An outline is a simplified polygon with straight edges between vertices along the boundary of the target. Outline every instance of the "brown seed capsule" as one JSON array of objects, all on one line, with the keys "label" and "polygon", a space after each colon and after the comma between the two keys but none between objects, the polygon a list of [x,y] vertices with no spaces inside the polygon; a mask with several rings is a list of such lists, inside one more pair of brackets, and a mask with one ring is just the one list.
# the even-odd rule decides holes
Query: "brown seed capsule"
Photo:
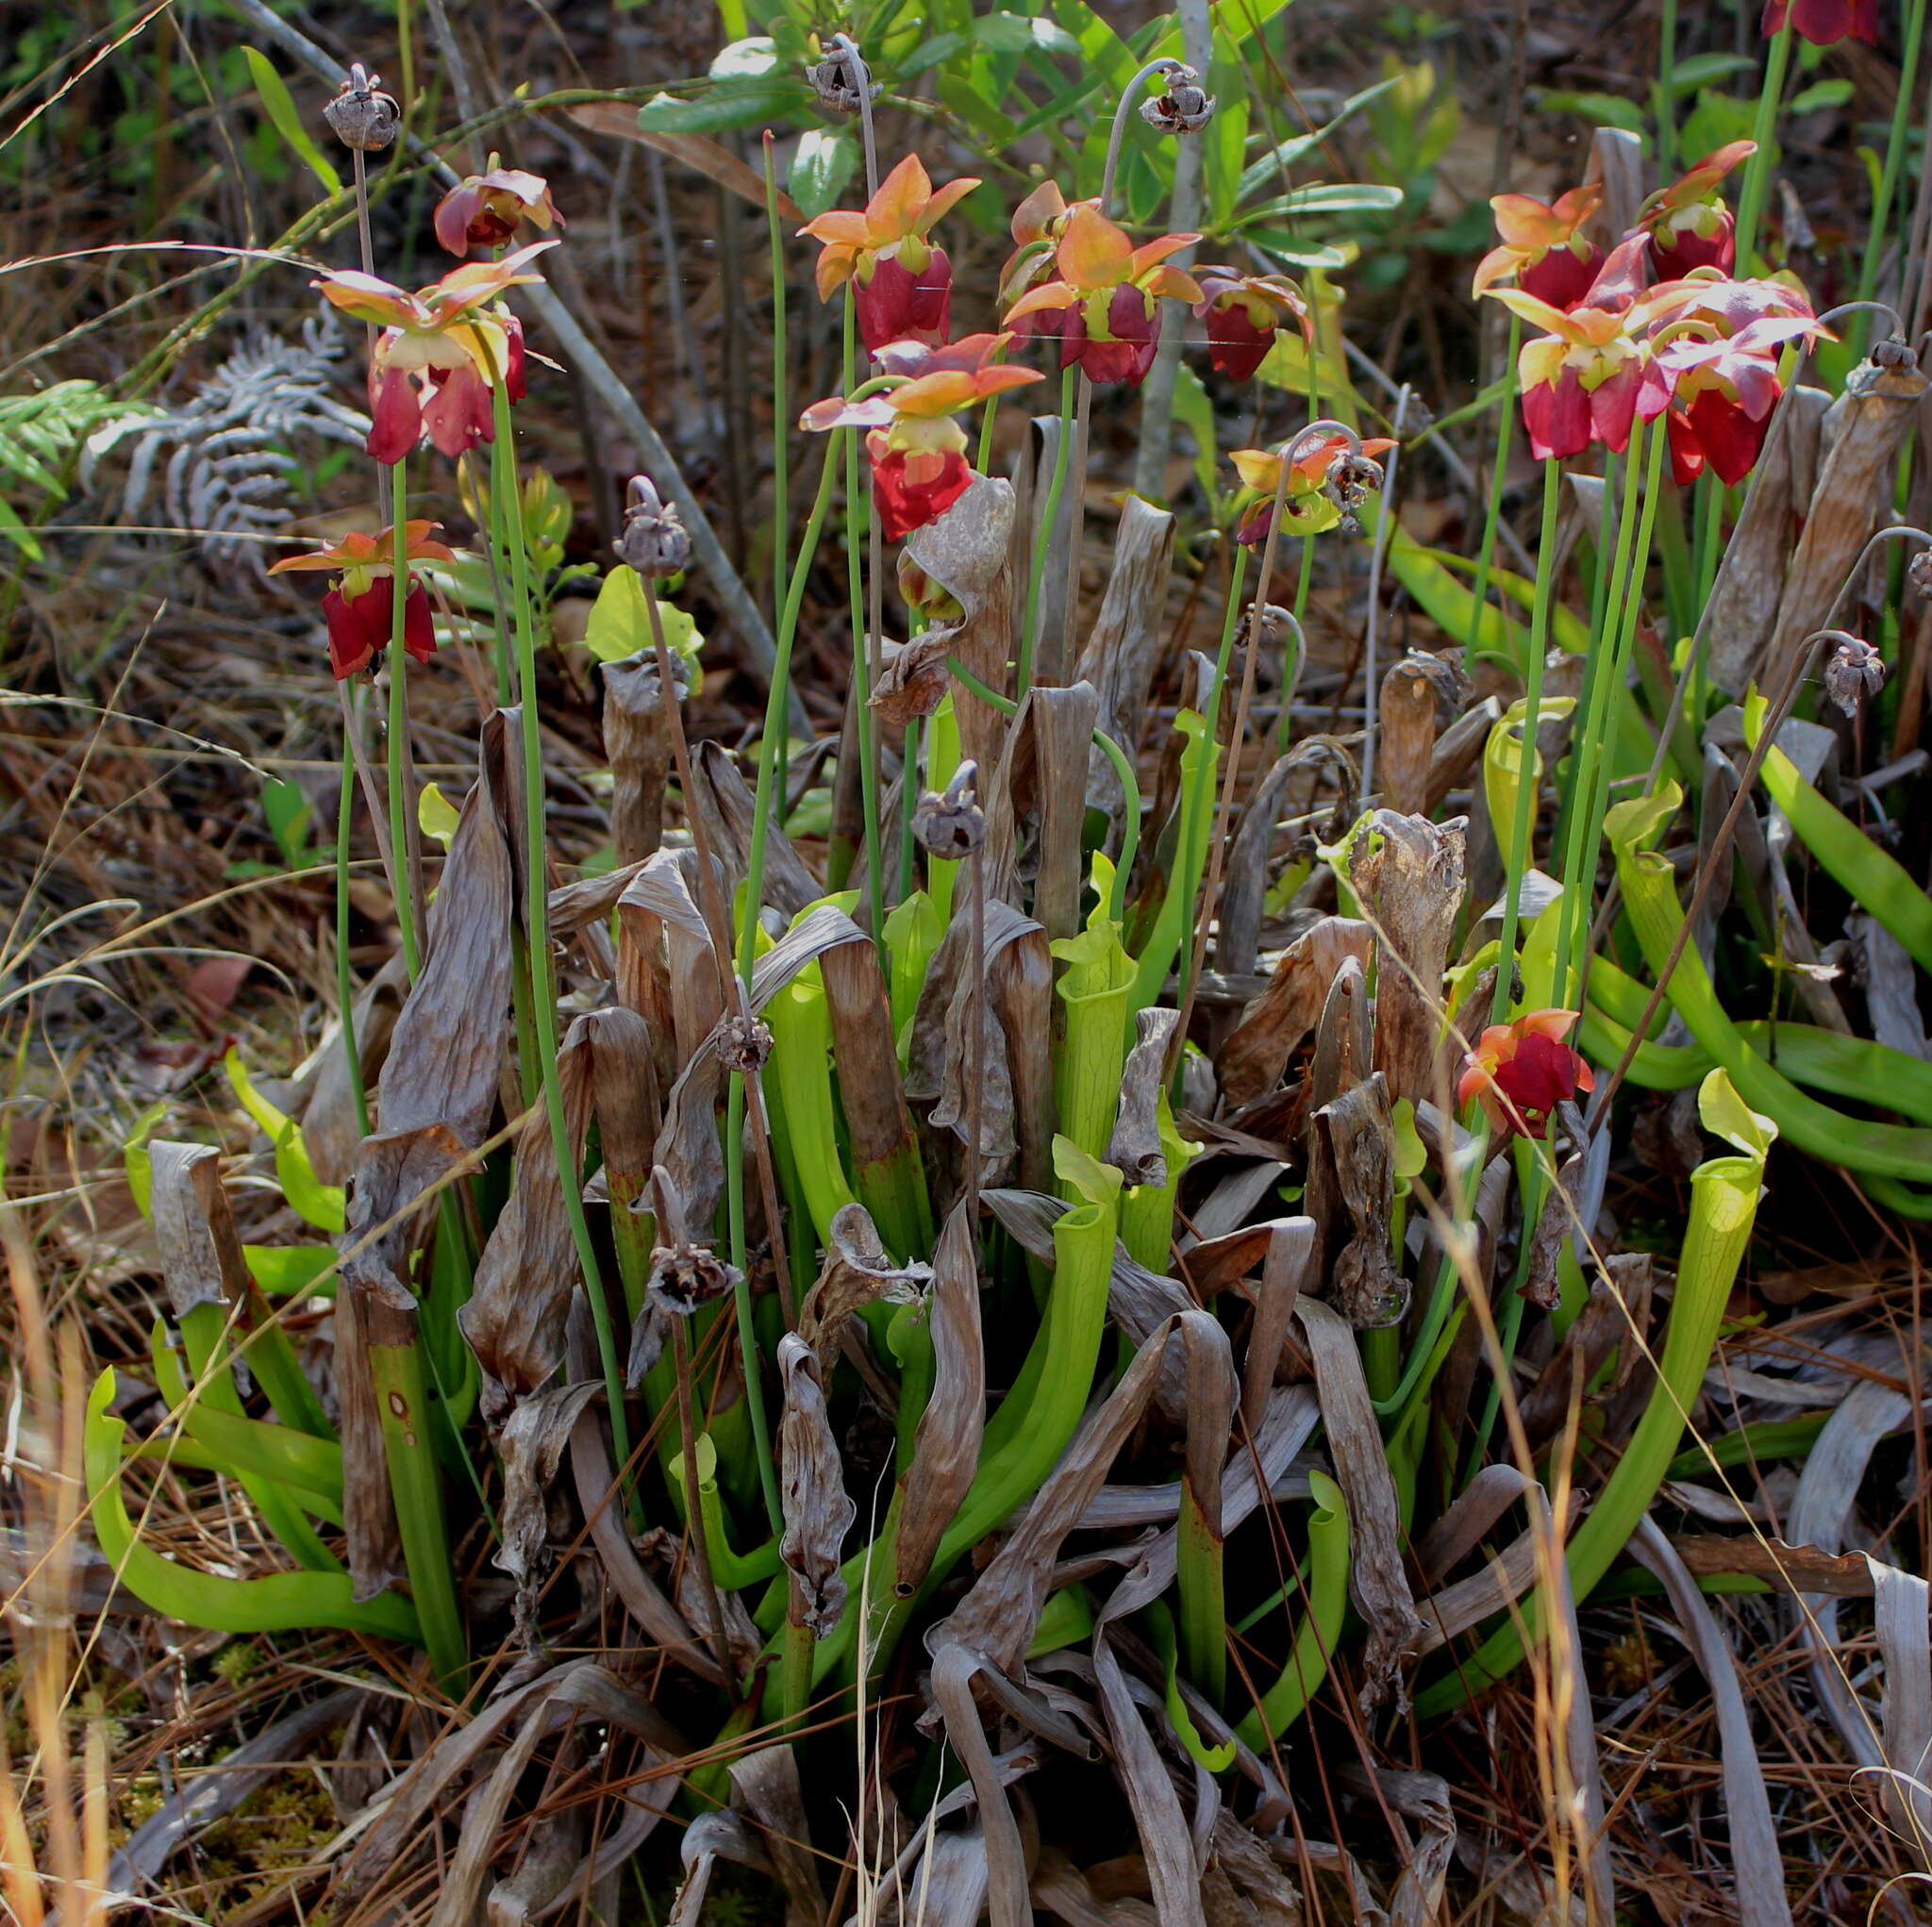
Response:
[{"label": "brown seed capsule", "polygon": [[871,81],[862,61],[857,58],[857,50],[835,42],[832,51],[805,70],[806,77],[817,95],[820,105],[828,111],[842,115],[857,113],[865,103],[878,99],[882,85]]},{"label": "brown seed capsule", "polygon": [[1197,71],[1176,62],[1167,75],[1165,91],[1142,103],[1140,112],[1146,123],[1159,131],[1179,135],[1195,133],[1205,126],[1212,115],[1217,102],[1206,92]]},{"label": "brown seed capsule", "polygon": [[1898,369],[1913,365],[1916,358],[1912,344],[1900,337],[1889,336],[1873,341],[1869,351],[1869,359],[1876,367],[1886,369]]},{"label": "brown seed capsule", "polygon": [[720,1035],[720,1058],[727,1070],[748,1076],[762,1067],[771,1055],[774,1040],[770,1028],[761,1020],[732,1014],[722,1021]]},{"label": "brown seed capsule", "polygon": [[1341,528],[1350,535],[1361,533],[1357,514],[1370,493],[1380,490],[1384,480],[1384,471],[1381,464],[1367,457],[1345,451],[1328,466],[1325,488],[1330,499],[1342,514]]},{"label": "brown seed capsule", "polygon": [[663,502],[650,477],[641,474],[631,477],[621,534],[613,546],[620,558],[641,576],[656,577],[674,575],[689,566],[691,549],[691,539],[675,505]]},{"label": "brown seed capsule", "polygon": [[1932,601],[1932,548],[1922,548],[1916,552],[1906,567],[1907,581],[1915,592],[1928,601]]},{"label": "brown seed capsule", "polygon": [[1826,697],[1847,717],[1856,717],[1868,699],[1883,686],[1888,669],[1879,652],[1861,640],[1846,637],[1838,643],[1823,669],[1822,679]]},{"label": "brown seed capsule", "polygon": [[667,1312],[686,1318],[732,1290],[741,1275],[735,1268],[700,1245],[683,1243],[654,1248],[646,1289],[650,1299]]},{"label": "brown seed capsule", "polygon": [[977,764],[968,760],[961,762],[943,794],[928,791],[922,796],[913,815],[912,831],[915,841],[930,856],[949,861],[960,861],[984,845],[987,821],[976,800]]},{"label": "brown seed capsule", "polygon": [[367,153],[383,151],[392,143],[400,128],[401,111],[396,99],[380,89],[380,77],[366,71],[360,63],[355,63],[338,94],[324,108],[324,118],[344,145],[351,149]]}]

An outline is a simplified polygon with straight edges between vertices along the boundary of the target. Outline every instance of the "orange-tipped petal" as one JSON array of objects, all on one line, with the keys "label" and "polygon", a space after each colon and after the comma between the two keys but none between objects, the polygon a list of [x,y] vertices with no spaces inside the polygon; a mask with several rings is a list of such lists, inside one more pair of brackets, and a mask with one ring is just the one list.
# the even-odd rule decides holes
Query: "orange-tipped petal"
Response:
[{"label": "orange-tipped petal", "polygon": [[1065,281],[1052,281],[1030,291],[1014,303],[1003,318],[1003,325],[1009,327],[1012,323],[1023,316],[1038,312],[1059,310],[1072,305],[1079,299],[1079,291]]},{"label": "orange-tipped petal", "polygon": [[1012,239],[1020,244],[1047,237],[1053,224],[1067,213],[1067,205],[1058,182],[1050,179],[1041,183],[1024,199],[1014,210],[1009,228]]},{"label": "orange-tipped petal", "polygon": [[860,211],[846,209],[833,209],[820,215],[797,230],[799,237],[811,237],[824,242],[864,245],[869,232],[865,215]]},{"label": "orange-tipped petal", "polygon": [[960,176],[934,190],[916,220],[916,231],[923,236],[954,207],[981,184],[981,177]]},{"label": "orange-tipped petal", "polygon": [[929,177],[918,156],[909,154],[892,168],[866,207],[867,241],[877,247],[915,232],[918,220],[933,192]]},{"label": "orange-tipped petal", "polygon": [[1132,270],[1134,251],[1126,234],[1094,207],[1082,204],[1073,208],[1057,250],[1056,261],[1065,280],[1081,291],[1095,291],[1115,286],[1127,279]]},{"label": "orange-tipped petal", "polygon": [[1175,299],[1192,303],[1201,301],[1204,297],[1198,282],[1182,269],[1169,265],[1162,265],[1144,274],[1136,274],[1135,283],[1150,295]]}]

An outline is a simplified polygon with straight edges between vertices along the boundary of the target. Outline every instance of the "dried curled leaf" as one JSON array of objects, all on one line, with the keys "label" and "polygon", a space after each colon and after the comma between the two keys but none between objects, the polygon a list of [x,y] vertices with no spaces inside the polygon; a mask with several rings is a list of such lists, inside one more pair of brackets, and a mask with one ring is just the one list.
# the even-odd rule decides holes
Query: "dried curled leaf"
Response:
[{"label": "dried curled leaf", "polygon": [[810,1347],[794,1333],[781,1338],[776,1357],[784,1402],[779,1433],[781,1502],[784,1520],[779,1556],[793,1579],[791,1613],[797,1621],[823,1638],[837,1626],[845,1610],[848,1590],[840,1570],[842,1542],[858,1513],[844,1487],[841,1464],[826,1411],[820,1365]]}]

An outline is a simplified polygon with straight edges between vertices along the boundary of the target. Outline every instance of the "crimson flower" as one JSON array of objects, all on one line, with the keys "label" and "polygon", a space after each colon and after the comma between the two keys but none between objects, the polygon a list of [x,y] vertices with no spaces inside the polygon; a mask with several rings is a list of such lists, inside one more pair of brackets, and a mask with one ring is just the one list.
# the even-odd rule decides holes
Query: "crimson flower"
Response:
[{"label": "crimson flower", "polygon": [[838,395],[814,404],[801,415],[801,427],[819,432],[841,426],[866,428],[874,500],[885,539],[896,540],[934,521],[960,498],[975,477],[967,457],[967,439],[953,415],[981,400],[1042,378],[1037,371],[994,360],[1014,340],[1010,334],[975,334],[936,350],[914,339],[885,344],[874,356],[893,386],[853,401]]},{"label": "crimson flower", "polygon": [[959,177],[936,190],[919,158],[909,154],[891,170],[863,210],[834,209],[816,217],[799,231],[824,242],[816,269],[817,291],[824,301],[849,280],[854,286],[858,326],[869,353],[906,338],[938,348],[949,329],[952,271],[945,250],[930,245],[929,230],[944,213],[980,184],[978,177]]},{"label": "crimson flower", "polygon": [[1565,311],[1519,289],[1487,288],[1486,292],[1546,333],[1524,343],[1519,356],[1518,375],[1524,422],[1537,459],[1562,458],[1579,454],[1594,440],[1618,455],[1626,449],[1635,421],[1649,421],[1664,411],[1670,400],[1669,381],[1654,358],[1645,333],[1651,311],[1638,297],[1648,237],[1633,232],[1605,260],[1583,301]]},{"label": "crimson flower", "polygon": [[[1875,46],[1878,37],[1878,0],[1790,0],[1791,25],[1794,33],[1815,44],[1826,45],[1849,37]],[[1761,33],[1768,39],[1782,30],[1787,18],[1787,0],[1767,0],[1761,22]]]},{"label": "crimson flower", "polygon": [[[1353,449],[1348,436],[1338,434],[1326,437],[1294,457],[1282,501],[1283,532],[1307,538],[1339,525],[1345,512],[1329,491],[1329,472],[1339,458]],[[1256,549],[1265,542],[1274,519],[1274,501],[1281,485],[1281,464],[1297,437],[1278,448],[1233,450],[1230,458],[1245,487],[1237,504],[1236,541]],[[1361,441],[1359,454],[1370,460],[1396,445],[1390,438],[1374,438]]]},{"label": "crimson flower", "polygon": [[368,371],[373,424],[365,447],[372,457],[387,464],[404,459],[425,434],[439,450],[452,458],[494,437],[491,390],[500,374],[512,404],[524,394],[524,345],[520,321],[497,300],[508,288],[541,278],[522,271],[530,258],[557,242],[544,241],[495,261],[465,264],[414,293],[358,271],[332,271],[313,284],[332,306],[380,329]]},{"label": "crimson flower", "polygon": [[[323,599],[331,667],[338,682],[369,666],[392,639],[394,540],[392,528],[375,533],[352,532],[335,543],[308,555],[286,557],[270,566],[269,573],[334,571],[338,579]],[[405,652],[420,662],[426,662],[436,648],[429,603],[425,590],[412,573],[406,594],[404,630]],[[425,519],[405,523],[405,561],[454,562],[455,555],[448,547],[428,538],[437,524]]]},{"label": "crimson flower", "polygon": [[1778,358],[1789,342],[1825,335],[1802,293],[1779,281],[1718,279],[1707,270],[1653,291],[1652,306],[1658,317],[1653,336],[1654,357],[1673,390],[1667,423],[1674,479],[1688,483],[1708,466],[1728,485],[1741,481],[1755,465],[1782,390]]},{"label": "crimson flower", "polygon": [[1505,193],[1491,198],[1500,242],[1478,264],[1471,291],[1479,296],[1500,279],[1511,277],[1520,291],[1562,310],[1584,298],[1604,260],[1603,251],[1580,232],[1602,200],[1603,183],[1591,182],[1567,191],[1549,206],[1524,194]]},{"label": "crimson flower", "polygon": [[1314,339],[1309,309],[1298,287],[1285,275],[1241,275],[1233,268],[1208,266],[1196,271],[1203,296],[1192,311],[1207,325],[1210,365],[1236,380],[1252,379],[1274,345],[1277,330],[1296,326],[1307,342]]},{"label": "crimson flower", "polygon": [[483,174],[467,176],[440,199],[432,215],[436,238],[445,251],[462,259],[473,248],[500,246],[511,239],[520,222],[527,221],[542,230],[566,224],[556,208],[545,178],[532,173],[493,166]]},{"label": "crimson flower", "polygon": [[1058,278],[1034,286],[1008,309],[1004,324],[1010,326],[1028,317],[1058,316],[1058,326],[1036,325],[1037,335],[1060,339],[1062,368],[1078,365],[1092,381],[1140,384],[1152,365],[1158,343],[1154,304],[1159,296],[1201,302],[1204,291],[1192,277],[1169,263],[1168,257],[1199,241],[1198,234],[1170,234],[1135,248],[1126,234],[1090,202],[1070,208],[1053,254]]},{"label": "crimson flower", "polygon": [[1510,1023],[1487,1027],[1466,1060],[1457,1087],[1458,1104],[1477,1098],[1495,1127],[1540,1139],[1546,1135],[1549,1120],[1557,1106],[1594,1088],[1593,1073],[1583,1058],[1562,1041],[1577,1020],[1575,1011],[1547,1009],[1526,1014]]},{"label": "crimson flower", "polygon": [[1721,180],[1757,149],[1755,141],[1741,140],[1730,143],[1700,160],[1676,182],[1652,194],[1640,208],[1638,226],[1649,236],[1656,276],[1659,282],[1678,278],[1700,267],[1713,267],[1728,274],[1735,261],[1735,220],[1716,191]]}]

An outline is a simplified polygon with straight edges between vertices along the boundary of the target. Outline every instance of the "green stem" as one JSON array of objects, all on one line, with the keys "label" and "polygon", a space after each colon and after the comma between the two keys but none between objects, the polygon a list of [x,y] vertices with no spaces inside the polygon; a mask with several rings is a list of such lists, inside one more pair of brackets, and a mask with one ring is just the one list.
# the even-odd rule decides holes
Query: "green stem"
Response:
[{"label": "green stem", "polygon": [[[1922,46],[1926,9],[1925,0],[1907,0],[1904,41],[1897,96],[1855,298],[1864,302],[1874,298],[1890,225],[1890,212],[1905,158],[1907,132],[1913,113],[1916,73]],[[1851,340],[1861,350],[1869,333],[1871,316],[1860,312]]]},{"label": "green stem", "polygon": [[389,731],[386,747],[388,805],[396,910],[407,973],[413,984],[421,970],[409,859],[409,808],[405,772],[408,723],[405,634],[408,574],[407,556],[407,456],[391,466],[392,558],[391,630],[388,666],[390,680]]},{"label": "green stem", "polygon": [[[510,552],[506,506],[508,493],[517,490],[514,452],[500,436],[491,444],[488,511],[491,556],[500,598],[503,571]],[[496,640],[495,682],[499,706],[508,706],[512,700],[511,656],[511,632],[499,600],[492,611]]]},{"label": "green stem", "polygon": [[1675,113],[1674,56],[1677,28],[1677,0],[1663,0],[1659,31],[1657,128],[1658,169],[1661,179],[1667,183],[1675,176]]},{"label": "green stem", "polygon": [[1519,924],[1523,878],[1533,860],[1533,829],[1540,779],[1536,746],[1550,617],[1561,484],[1561,464],[1554,458],[1545,460],[1542,506],[1529,647],[1524,678],[1524,712],[1520,737],[1523,749],[1508,858],[1491,1022],[1499,1024],[1507,1019]]},{"label": "green stem", "polygon": [[[514,487],[502,497],[509,546],[515,616],[525,790],[527,881],[525,921],[537,1057],[561,1196],[592,1318],[606,1390],[615,1459],[620,1470],[627,1465],[630,1452],[623,1374],[610,1309],[582,1200],[580,1162],[571,1139],[559,1079],[556,994],[548,933],[544,772],[537,689],[535,630],[521,494]],[[513,426],[507,391],[501,380],[492,383],[495,437],[513,450]]]},{"label": "green stem", "polygon": [[[1016,683],[1016,695],[1023,700],[1030,688],[1040,641],[1042,589],[1046,559],[1059,517],[1074,434],[1076,368],[1071,367],[1062,370],[1058,420],[1054,466],[1042,511],[1037,520],[1029,563],[1026,608]],[[1069,568],[1076,567],[1075,559],[1069,557]]]},{"label": "green stem", "polygon": [[1619,602],[1615,649],[1604,700],[1597,706],[1589,789],[1582,794],[1586,806],[1576,823],[1584,848],[1582,864],[1565,874],[1566,887],[1574,874],[1579,885],[1572,928],[1575,948],[1570,959],[1575,983],[1582,985],[1589,939],[1591,898],[1609,789],[1612,747],[1621,735],[1624,707],[1628,698],[1626,681],[1655,528],[1666,437],[1661,425],[1653,429],[1634,558]]},{"label": "green stem", "polygon": [[395,1509],[423,1640],[438,1676],[447,1686],[458,1686],[467,1664],[467,1650],[457,1599],[439,1475],[429,1437],[427,1392],[420,1343],[404,1346],[370,1346],[369,1360]]},{"label": "green stem", "polygon": [[1791,51],[1794,8],[1788,7],[1785,19],[1774,40],[1755,113],[1752,134],[1757,150],[1748,158],[1740,195],[1736,224],[1736,273],[1748,276],[1752,271],[1752,257],[1767,193],[1771,150]]},{"label": "green stem", "polygon": [[[859,547],[871,524],[871,502],[860,484],[858,438],[848,432],[844,439],[848,590],[855,685],[855,732],[860,765],[861,806],[863,814],[867,899],[871,913],[871,930],[875,941],[883,942],[884,910],[881,830],[874,740],[878,722],[870,707],[870,643]],[[841,392],[851,395],[857,379],[856,304],[853,287],[848,281],[844,302]]]},{"label": "green stem", "polygon": [[349,872],[355,775],[351,712],[347,696],[343,704],[343,734],[335,854],[336,904],[335,907],[336,966],[341,1031],[360,1136],[367,1137],[370,1127],[367,1096],[355,1025],[355,986],[349,954],[350,911]]}]

